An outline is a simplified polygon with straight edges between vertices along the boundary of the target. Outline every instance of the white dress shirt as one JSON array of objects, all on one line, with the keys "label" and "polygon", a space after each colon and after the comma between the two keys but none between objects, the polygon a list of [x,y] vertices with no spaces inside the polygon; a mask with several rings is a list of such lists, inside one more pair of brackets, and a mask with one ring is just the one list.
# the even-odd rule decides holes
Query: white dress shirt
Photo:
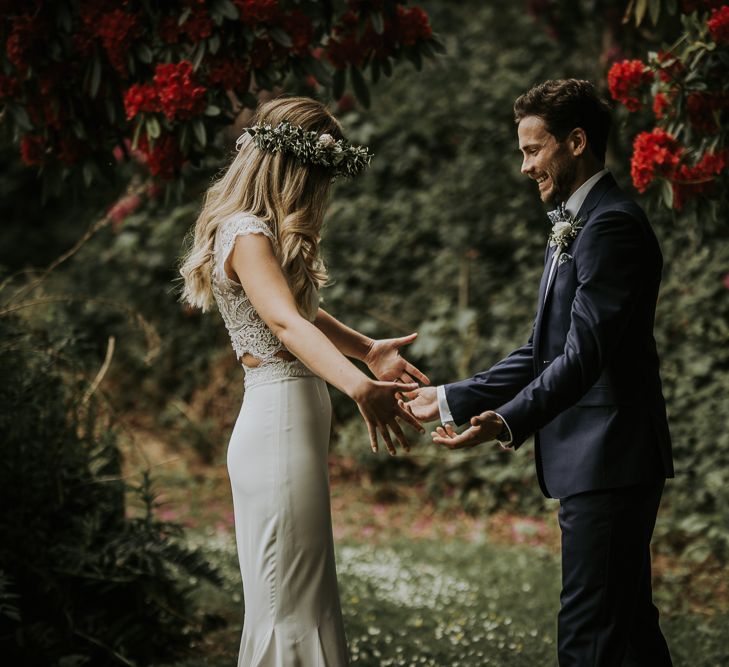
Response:
[{"label": "white dress shirt", "polygon": [[[585,181],[569,198],[565,204],[565,209],[570,216],[575,217],[579,211],[587,196],[596,183],[607,173],[609,169],[603,168]],[[437,402],[441,424],[453,424],[454,422],[450,408],[448,404],[444,385],[440,385],[436,387],[437,395]],[[550,269],[547,285],[547,292],[549,289],[559,257],[560,252],[555,252]],[[511,429],[501,415],[496,414],[502,419],[508,433],[508,439],[499,441],[502,447],[509,447],[513,440]]]}]

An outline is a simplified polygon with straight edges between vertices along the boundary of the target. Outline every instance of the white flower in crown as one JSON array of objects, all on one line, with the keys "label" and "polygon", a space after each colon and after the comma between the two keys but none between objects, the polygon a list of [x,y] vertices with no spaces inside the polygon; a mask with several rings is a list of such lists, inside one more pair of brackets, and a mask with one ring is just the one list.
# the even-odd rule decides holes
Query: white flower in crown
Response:
[{"label": "white flower in crown", "polygon": [[329,133],[325,133],[320,135],[318,139],[318,143],[326,147],[332,146],[337,142]]},{"label": "white flower in crown", "polygon": [[553,224],[549,238],[550,247],[566,247],[577,235],[582,226],[583,220],[575,218],[567,212],[563,203],[556,210],[548,213],[549,217]]}]

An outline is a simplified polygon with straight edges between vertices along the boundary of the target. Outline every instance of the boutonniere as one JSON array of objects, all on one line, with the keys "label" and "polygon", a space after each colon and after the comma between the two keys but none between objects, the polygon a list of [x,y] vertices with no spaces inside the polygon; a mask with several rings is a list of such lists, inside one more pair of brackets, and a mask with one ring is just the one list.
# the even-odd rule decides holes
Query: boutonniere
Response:
[{"label": "boutonniere", "polygon": [[575,218],[567,212],[563,203],[558,208],[548,213],[549,218],[553,224],[549,238],[550,247],[566,247],[577,235],[582,226],[583,220],[580,218]]}]

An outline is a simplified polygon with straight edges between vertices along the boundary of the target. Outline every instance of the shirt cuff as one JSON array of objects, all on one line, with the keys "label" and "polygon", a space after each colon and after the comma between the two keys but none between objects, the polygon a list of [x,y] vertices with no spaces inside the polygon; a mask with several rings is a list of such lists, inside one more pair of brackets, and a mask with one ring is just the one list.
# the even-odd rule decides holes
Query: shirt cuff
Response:
[{"label": "shirt cuff", "polygon": [[441,423],[445,425],[448,423],[453,424],[454,422],[446,397],[445,386],[439,384],[436,388],[437,394],[437,401],[440,419]]},{"label": "shirt cuff", "polygon": [[504,425],[504,428],[508,434],[507,439],[504,439],[504,435],[502,433],[498,434],[502,437],[497,438],[497,442],[498,441],[502,448],[506,449],[511,448],[513,441],[513,435],[509,426],[505,419],[498,413],[493,413],[500,417]]}]

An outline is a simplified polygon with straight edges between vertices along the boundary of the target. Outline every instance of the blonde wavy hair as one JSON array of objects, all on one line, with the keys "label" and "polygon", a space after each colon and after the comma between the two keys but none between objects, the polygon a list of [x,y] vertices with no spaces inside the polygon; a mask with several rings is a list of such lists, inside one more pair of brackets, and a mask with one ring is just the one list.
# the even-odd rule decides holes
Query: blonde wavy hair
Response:
[{"label": "blonde wavy hair", "polygon": [[[221,223],[235,213],[248,212],[267,223],[276,237],[275,251],[300,312],[307,318],[312,318],[318,306],[318,291],[326,283],[328,276],[319,252],[320,233],[328,200],[332,176],[330,169],[301,163],[286,153],[271,153],[256,148],[250,136],[244,135],[239,151],[226,171],[206,192],[203,205],[192,233],[192,242],[179,267],[184,283],[181,300],[206,312],[213,302],[211,283],[216,232]],[[341,126],[324,105],[312,99],[301,97],[288,97],[268,101],[259,106],[251,124],[267,123],[274,126],[286,120],[307,130],[330,134],[335,140],[343,138]]]}]

